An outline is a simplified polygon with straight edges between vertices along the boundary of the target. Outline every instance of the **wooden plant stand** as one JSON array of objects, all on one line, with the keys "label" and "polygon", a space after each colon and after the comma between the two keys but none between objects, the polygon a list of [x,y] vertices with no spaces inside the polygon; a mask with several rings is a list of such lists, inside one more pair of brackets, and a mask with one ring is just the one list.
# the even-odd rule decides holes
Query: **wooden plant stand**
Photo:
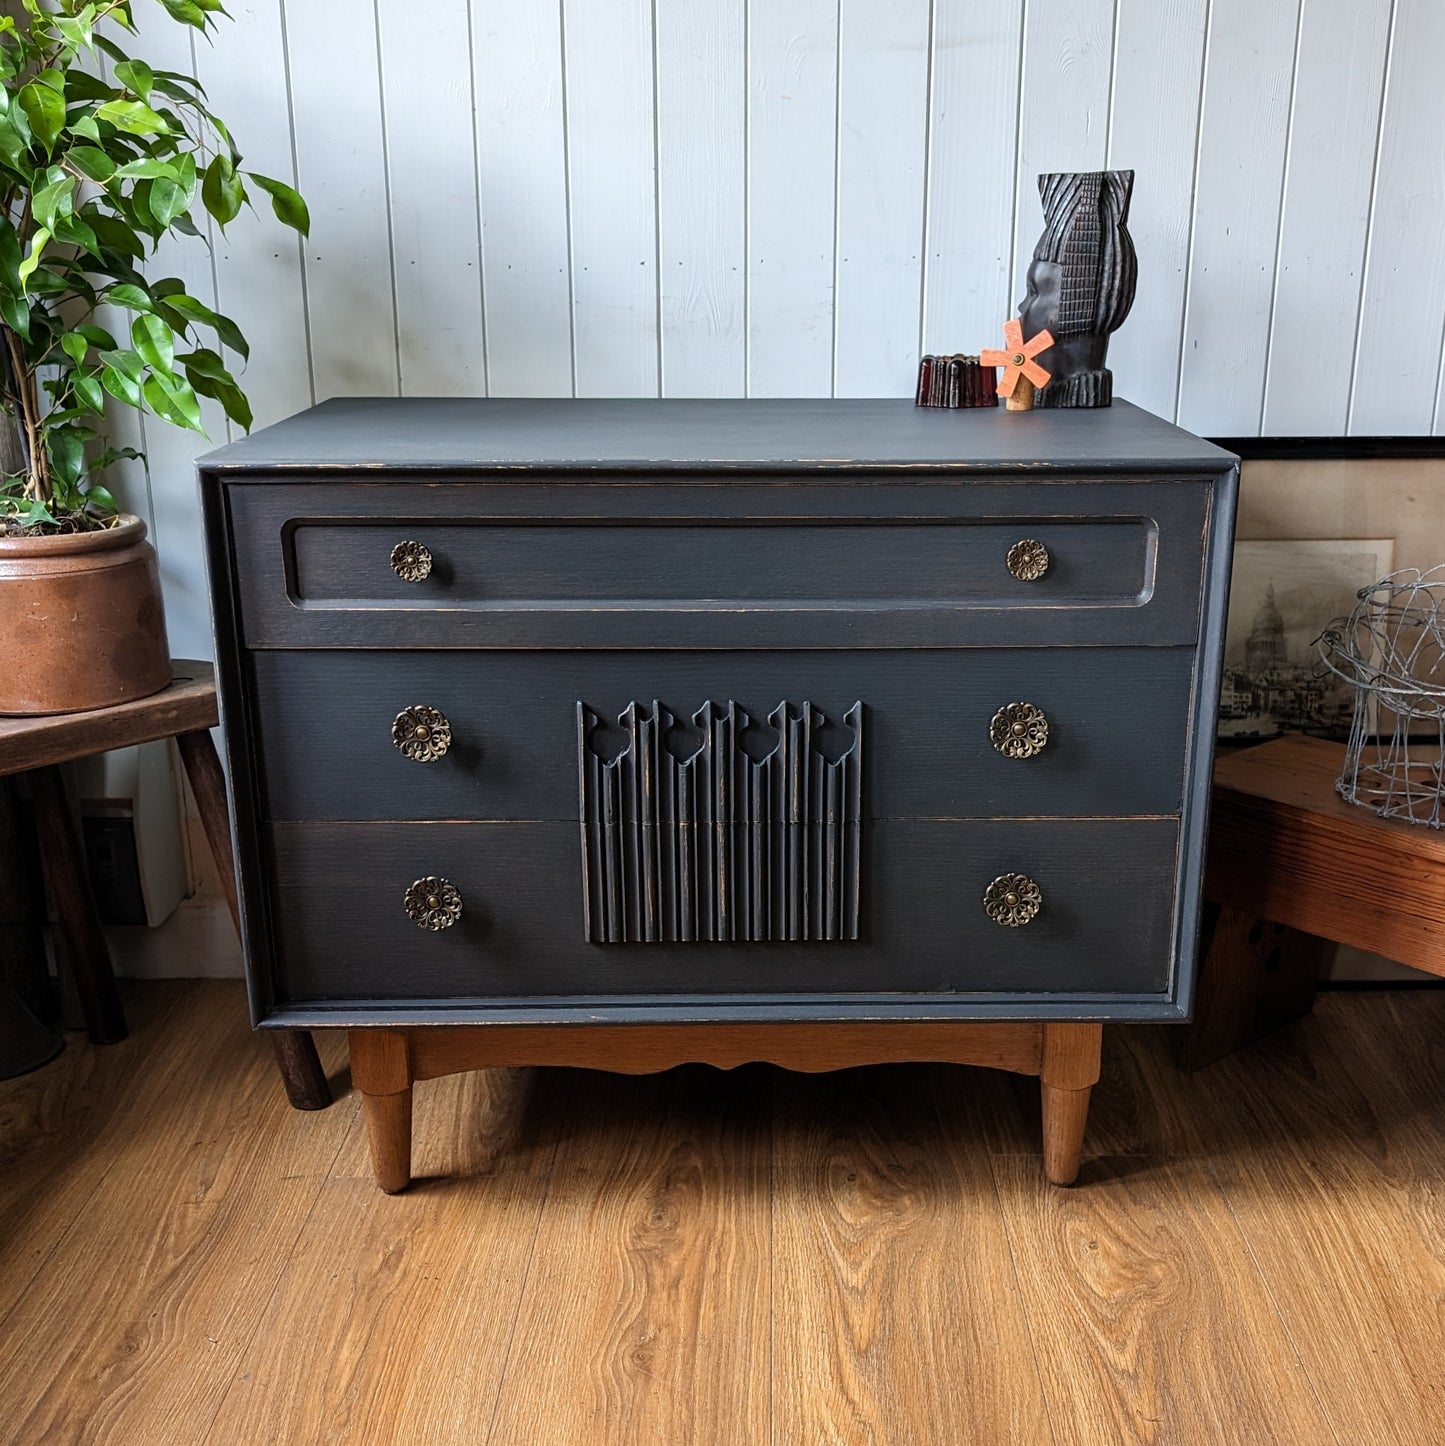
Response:
[{"label": "wooden plant stand", "polygon": [[859,1023],[724,1025],[644,1025],[367,1027],[348,1031],[352,1081],[362,1094],[377,1182],[388,1194],[405,1190],[411,1179],[412,1084],[417,1081],[483,1068],[559,1065],[642,1075],[697,1061],[728,1069],[750,1062],[767,1062],[802,1072],[820,1072],[868,1064],[907,1062],[945,1062],[986,1066],[1041,1078],[1044,1169],[1050,1182],[1071,1185],[1078,1175],[1091,1087],[1099,1077],[1102,1025],[1095,1023],[989,1022],[945,1023]]},{"label": "wooden plant stand", "polygon": [[[175,738],[234,922],[240,924],[224,777],[209,730],[218,724],[218,706],[212,664],[203,661],[173,660],[173,683],[161,692],[133,702],[85,712],[46,716],[0,717],[0,775],[27,773],[34,806],[43,867],[56,904],[59,923],[89,1038],[96,1044],[119,1042],[128,1032],[108,950],[85,869],[83,845],[60,765],[98,753],[171,737]],[[320,1109],[332,1102],[329,1086],[311,1037],[303,1031],[273,1031],[272,1045],[291,1105],[299,1109]]]}]

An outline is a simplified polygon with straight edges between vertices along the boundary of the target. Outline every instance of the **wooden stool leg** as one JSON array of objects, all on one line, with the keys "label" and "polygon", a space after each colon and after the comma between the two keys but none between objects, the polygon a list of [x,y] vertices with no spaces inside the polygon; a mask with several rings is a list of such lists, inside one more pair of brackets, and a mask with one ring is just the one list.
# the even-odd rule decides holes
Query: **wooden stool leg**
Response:
[{"label": "wooden stool leg", "polygon": [[1071,1185],[1078,1176],[1091,1089],[1099,1077],[1102,1025],[1051,1023],[1044,1025],[1041,1077],[1044,1165],[1046,1177],[1056,1185]]},{"label": "wooden stool leg", "polygon": [[[176,742],[239,937],[240,926],[239,909],[223,774],[209,729],[177,735]],[[332,1094],[311,1035],[304,1031],[274,1032],[272,1037],[274,1051],[289,1101],[296,1109],[311,1110],[324,1108],[332,1102]]]},{"label": "wooden stool leg", "polygon": [[1233,906],[1206,904],[1192,1022],[1173,1032],[1179,1066],[1190,1071],[1203,1068],[1311,1011],[1319,981],[1334,946],[1328,941],[1267,920]]},{"label": "wooden stool leg", "polygon": [[83,845],[59,766],[49,765],[29,772],[43,866],[54,900],[89,1039],[96,1044],[116,1043],[128,1036],[124,1014],[108,950],[85,869]]},{"label": "wooden stool leg", "polygon": [[410,1055],[405,1033],[382,1029],[349,1030],[348,1036],[353,1082],[362,1095],[377,1185],[386,1193],[399,1193],[410,1183],[412,1104],[412,1081]]}]

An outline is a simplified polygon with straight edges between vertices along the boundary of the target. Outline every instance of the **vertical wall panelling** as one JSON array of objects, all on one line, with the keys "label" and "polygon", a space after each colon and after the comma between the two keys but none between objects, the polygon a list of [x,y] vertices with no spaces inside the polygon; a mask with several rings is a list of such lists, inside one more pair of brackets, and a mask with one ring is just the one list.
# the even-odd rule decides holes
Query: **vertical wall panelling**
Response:
[{"label": "vertical wall panelling", "polygon": [[477,242],[476,158],[468,0],[430,0],[422,6],[377,5],[390,201],[401,391],[410,395],[475,395],[483,393],[482,281]]},{"label": "vertical wall panelling", "polygon": [[1182,357],[1179,421],[1204,435],[1249,435],[1259,430],[1277,254],[1287,134],[1300,0],[1261,5],[1252,0],[1214,0],[1201,121],[1201,150],[1195,201],[1195,229]]},{"label": "vertical wall panelling", "polygon": [[473,0],[473,58],[476,88],[488,390],[495,395],[569,395],[573,386],[562,37],[559,7],[555,0]]},{"label": "vertical wall panelling", "polygon": [[[298,180],[310,208],[312,227],[304,252],[315,390],[319,400],[333,395],[393,395],[399,388],[389,219],[375,15],[371,4],[340,0],[282,0],[289,55]],[[221,44],[231,38],[223,20]]]},{"label": "vertical wall panelling", "polygon": [[685,0],[656,0],[657,129],[662,392],[671,397],[740,396],[745,390],[744,280],[746,261],[745,142],[745,11],[743,0],[701,5]]},{"label": "vertical wall panelling", "polygon": [[1397,0],[1381,131],[1349,431],[1357,435],[1429,432],[1434,416],[1445,305],[1445,115],[1445,89],[1441,83],[1441,66],[1445,56],[1445,5],[1438,0]]},{"label": "vertical wall panelling", "polygon": [[1302,13],[1269,350],[1262,430],[1281,435],[1339,432],[1347,409],[1377,142],[1390,9],[1388,4],[1362,4],[1357,0],[1306,0]]},{"label": "vertical wall panelling", "polygon": [[886,7],[860,0],[841,0],[839,40],[838,165],[835,349],[835,391],[838,396],[911,396],[916,375],[923,254],[923,213],[928,104],[930,0],[900,0]]},{"label": "vertical wall panelling", "polygon": [[[1107,156],[1115,0],[1028,0],[1025,13],[1025,52],[1017,182],[1017,229],[1010,295],[1015,302],[1021,297],[1028,265],[1043,224],[1036,177],[1041,173],[1101,169]],[[1120,145],[1127,148],[1128,140],[1121,136]]]},{"label": "vertical wall panelling", "polygon": [[1132,315],[1110,344],[1108,361],[1115,374],[1115,392],[1165,417],[1174,417],[1177,400],[1178,352],[1183,316],[1198,132],[1199,104],[1208,0],[1119,0],[1108,166],[1137,172],[1129,223],[1139,259],[1138,291]]},{"label": "vertical wall panelling", "polygon": [[748,312],[748,395],[778,397],[832,394],[834,241],[838,0],[748,0]]},{"label": "vertical wall panelling", "polygon": [[[221,311],[235,318],[248,339],[254,362],[242,365],[238,357],[231,358],[260,428],[292,414],[313,401],[301,262],[303,241],[277,220],[266,198],[258,193],[254,207],[242,211],[224,232],[212,226],[217,297]],[[287,60],[279,0],[257,0],[230,7],[234,22],[220,20],[216,42],[196,41],[197,74],[216,113],[233,125],[244,154],[244,166],[296,185]],[[204,214],[198,199],[194,208],[199,225]]]},{"label": "vertical wall panelling", "polygon": [[967,0],[935,0],[928,162],[925,273],[921,345],[923,352],[971,352],[998,344],[998,332],[1018,300],[1013,272],[1012,223],[1014,210],[1018,80],[1021,60],[1023,0],[1002,0],[982,7]]},{"label": "vertical wall panelling", "polygon": [[654,148],[652,0],[563,0],[566,62],[567,159],[570,202],[573,327],[576,393],[580,396],[654,396],[658,395],[656,158]]}]

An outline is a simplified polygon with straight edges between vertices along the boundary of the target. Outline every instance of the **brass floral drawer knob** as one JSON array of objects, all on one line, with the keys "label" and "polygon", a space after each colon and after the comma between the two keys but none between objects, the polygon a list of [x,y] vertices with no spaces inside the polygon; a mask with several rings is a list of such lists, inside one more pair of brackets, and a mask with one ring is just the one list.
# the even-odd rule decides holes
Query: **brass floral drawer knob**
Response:
[{"label": "brass floral drawer knob", "polygon": [[396,544],[390,553],[390,566],[399,577],[408,582],[420,582],[426,579],[432,570],[433,560],[431,552],[425,544],[414,540],[406,540]]},{"label": "brass floral drawer knob", "polygon": [[1005,705],[996,712],[990,723],[990,739],[994,748],[1007,758],[1024,759],[1033,757],[1043,750],[1049,738],[1049,724],[1043,711],[1034,704],[1026,702],[1014,702]]},{"label": "brass floral drawer knob", "polygon": [[985,890],[983,901],[985,912],[998,925],[1008,927],[1019,927],[1027,924],[1037,916],[1043,903],[1040,887],[1028,876],[1018,873],[1008,873],[995,878]]},{"label": "brass floral drawer knob", "polygon": [[438,709],[418,704],[403,709],[395,718],[391,732],[394,746],[408,759],[424,763],[433,761],[445,755],[452,741],[451,726],[446,716]]},{"label": "brass floral drawer knob", "polygon": [[421,928],[436,931],[451,927],[460,919],[462,912],[462,897],[456,887],[446,879],[434,876],[427,876],[417,880],[405,891],[404,902],[408,917]]},{"label": "brass floral drawer knob", "polygon": [[1009,550],[1006,560],[1008,571],[1018,580],[1030,582],[1043,578],[1050,565],[1050,555],[1043,543],[1035,539],[1022,539]]}]

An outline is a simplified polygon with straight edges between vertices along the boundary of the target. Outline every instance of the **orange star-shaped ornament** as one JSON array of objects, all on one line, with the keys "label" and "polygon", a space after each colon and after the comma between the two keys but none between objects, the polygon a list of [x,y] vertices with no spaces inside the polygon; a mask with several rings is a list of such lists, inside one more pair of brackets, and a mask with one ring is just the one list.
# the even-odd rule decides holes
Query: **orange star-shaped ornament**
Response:
[{"label": "orange star-shaped ornament", "polygon": [[1022,322],[1017,316],[1004,324],[1005,350],[983,350],[980,355],[980,365],[1006,368],[997,389],[1000,396],[1013,397],[1020,378],[1025,378],[1038,389],[1049,383],[1051,374],[1033,358],[1055,344],[1050,331],[1042,330],[1025,343],[1022,334]]}]

